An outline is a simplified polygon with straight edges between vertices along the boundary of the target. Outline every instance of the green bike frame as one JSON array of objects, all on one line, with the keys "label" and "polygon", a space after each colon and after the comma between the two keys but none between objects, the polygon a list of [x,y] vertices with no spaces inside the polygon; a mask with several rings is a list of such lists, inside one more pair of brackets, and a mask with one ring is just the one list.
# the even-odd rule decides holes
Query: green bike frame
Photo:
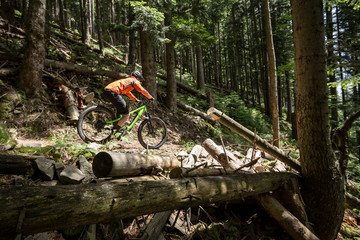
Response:
[{"label": "green bike frame", "polygon": [[[142,115],[142,114],[147,112],[147,107],[144,105],[130,112],[129,115],[131,115],[135,113],[137,113],[137,116],[133,119],[131,123],[127,128],[126,130],[129,131],[133,128],[135,124],[139,119]],[[118,121],[122,118],[122,115],[120,115],[120,117],[116,119],[109,121],[106,122],[106,124],[111,124]]]}]

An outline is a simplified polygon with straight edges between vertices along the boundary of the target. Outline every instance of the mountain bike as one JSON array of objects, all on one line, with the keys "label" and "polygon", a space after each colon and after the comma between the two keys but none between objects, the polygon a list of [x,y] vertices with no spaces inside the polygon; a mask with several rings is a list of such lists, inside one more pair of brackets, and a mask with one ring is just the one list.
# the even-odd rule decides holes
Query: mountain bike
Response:
[{"label": "mountain bike", "polygon": [[[91,106],[82,112],[79,118],[77,126],[78,133],[81,139],[87,143],[91,142],[102,143],[102,144],[108,142],[115,135],[117,122],[122,118],[122,114],[116,119],[114,111],[113,111],[106,107],[101,105]],[[129,125],[126,126],[124,134],[130,132],[143,114],[145,117],[138,127],[138,140],[143,147],[147,149],[158,149],[165,143],[167,136],[167,131],[166,124],[160,118],[151,116],[146,105],[142,105],[129,113],[131,121]],[[119,140],[120,140],[123,135],[122,133]]]}]

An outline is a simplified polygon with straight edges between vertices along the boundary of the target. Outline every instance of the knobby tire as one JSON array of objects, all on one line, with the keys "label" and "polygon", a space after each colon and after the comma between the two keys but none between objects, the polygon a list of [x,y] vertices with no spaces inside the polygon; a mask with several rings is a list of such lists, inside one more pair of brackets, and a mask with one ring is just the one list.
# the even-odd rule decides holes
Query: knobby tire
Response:
[{"label": "knobby tire", "polygon": [[106,124],[106,122],[115,119],[115,116],[113,112],[107,108],[102,106],[91,106],[83,111],[79,118],[77,126],[78,133],[80,137],[84,142],[89,143],[89,142],[104,143],[108,142],[110,140],[113,133],[113,124]]},{"label": "knobby tire", "polygon": [[167,137],[167,131],[166,124],[159,118],[155,117],[152,117],[145,119],[140,125],[138,129],[138,139],[140,143],[144,148],[149,149],[157,149],[161,147],[165,142]]}]

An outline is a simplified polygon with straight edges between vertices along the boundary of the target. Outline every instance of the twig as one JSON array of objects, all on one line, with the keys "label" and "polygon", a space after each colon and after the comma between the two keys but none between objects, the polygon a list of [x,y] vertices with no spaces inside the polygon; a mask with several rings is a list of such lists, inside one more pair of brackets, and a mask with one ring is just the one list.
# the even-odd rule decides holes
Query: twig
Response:
[{"label": "twig", "polygon": [[185,173],[186,174],[188,174],[190,172],[203,166],[206,166],[207,164],[207,162],[203,163],[192,168],[187,170]]}]

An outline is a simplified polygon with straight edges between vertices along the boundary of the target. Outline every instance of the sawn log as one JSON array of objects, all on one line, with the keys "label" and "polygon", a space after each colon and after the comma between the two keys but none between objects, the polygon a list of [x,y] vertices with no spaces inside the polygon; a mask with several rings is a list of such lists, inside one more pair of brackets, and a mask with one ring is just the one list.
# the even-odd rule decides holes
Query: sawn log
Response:
[{"label": "sawn log", "polygon": [[103,177],[111,177],[132,176],[149,173],[156,171],[169,170],[180,166],[180,162],[174,157],[157,155],[148,155],[112,152],[100,152],[94,157],[92,169],[93,168],[94,175],[100,178]]},{"label": "sawn log", "polygon": [[[41,187],[0,187],[0,205],[3,209],[0,213],[0,232],[4,238],[10,238],[17,234],[25,235],[97,223],[105,223],[113,220],[133,217],[153,213],[176,209],[181,209],[223,201],[233,200],[251,196],[275,190],[285,182],[296,176],[290,173],[273,173],[245,174],[231,176],[198,177],[183,179],[170,179],[162,181],[147,181],[120,183],[106,183]],[[25,213],[17,233],[16,228],[21,211]]]}]

